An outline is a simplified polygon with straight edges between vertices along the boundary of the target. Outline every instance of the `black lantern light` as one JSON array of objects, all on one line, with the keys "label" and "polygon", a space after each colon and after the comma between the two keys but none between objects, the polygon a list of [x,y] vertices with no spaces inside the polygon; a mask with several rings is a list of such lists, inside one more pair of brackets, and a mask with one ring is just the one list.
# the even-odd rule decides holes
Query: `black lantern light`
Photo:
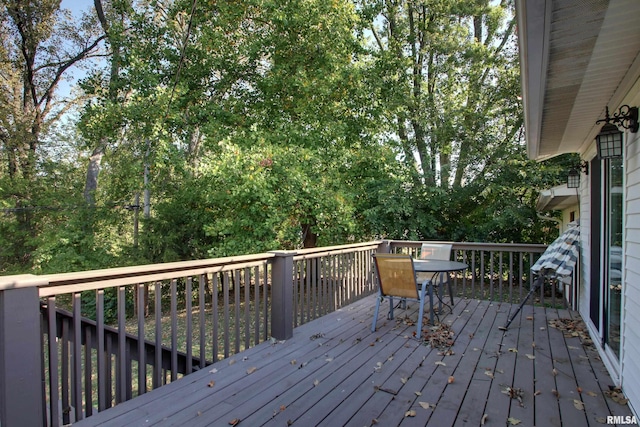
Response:
[{"label": "black lantern light", "polygon": [[589,165],[586,161],[582,161],[578,166],[578,169],[574,167],[569,171],[567,179],[567,188],[579,188],[580,184],[580,172],[577,170],[579,169],[587,175],[588,175],[589,171]]},{"label": "black lantern light", "polygon": [[609,114],[608,106],[607,105],[605,119],[597,120],[596,124],[604,122],[605,124],[596,138],[597,150],[597,154],[599,159],[622,157],[623,152],[622,137],[622,133],[617,126],[619,125],[633,133],[637,132],[639,127],[638,118],[638,107],[631,107],[627,105],[623,105],[614,113],[612,118]]}]

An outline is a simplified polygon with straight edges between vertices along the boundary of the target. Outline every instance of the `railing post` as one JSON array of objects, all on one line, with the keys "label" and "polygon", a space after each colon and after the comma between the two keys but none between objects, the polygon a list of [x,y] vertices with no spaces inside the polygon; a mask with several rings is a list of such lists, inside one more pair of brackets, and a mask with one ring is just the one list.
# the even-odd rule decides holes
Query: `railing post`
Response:
[{"label": "railing post", "polygon": [[0,285],[0,423],[1,427],[24,426],[44,426],[43,382],[40,317],[38,291],[38,287],[10,288],[4,280]]},{"label": "railing post", "polygon": [[383,241],[379,241],[378,247],[376,251],[378,253],[390,253],[391,251],[391,243],[393,243],[389,240],[381,240]]},{"label": "railing post", "polygon": [[296,253],[295,251],[271,251],[275,255],[272,266],[272,278],[271,331],[271,336],[278,340],[283,340],[291,338],[293,334],[293,258]]}]

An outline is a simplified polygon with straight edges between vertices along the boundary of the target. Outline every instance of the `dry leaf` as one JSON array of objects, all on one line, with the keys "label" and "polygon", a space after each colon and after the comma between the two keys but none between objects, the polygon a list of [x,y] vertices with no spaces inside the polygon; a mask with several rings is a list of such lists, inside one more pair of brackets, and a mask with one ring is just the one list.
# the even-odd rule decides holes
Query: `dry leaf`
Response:
[{"label": "dry leaf", "polygon": [[484,372],[484,374],[493,379],[494,378],[494,374],[490,371],[489,372],[488,370]]},{"label": "dry leaf", "polygon": [[409,380],[407,378],[403,377],[402,376],[401,381],[404,385],[405,384],[407,384],[405,383]]},{"label": "dry leaf", "polygon": [[531,360],[535,359],[535,356],[531,354],[526,354],[526,357]]},{"label": "dry leaf", "polygon": [[553,368],[552,371],[552,373],[554,377],[557,376],[558,372],[556,368]]},{"label": "dry leaf", "polygon": [[237,425],[240,421],[240,419],[236,418],[232,419],[228,424],[232,426],[233,426]]},{"label": "dry leaf", "polygon": [[508,351],[511,352],[517,353],[518,352],[517,348],[509,348]]},{"label": "dry leaf", "polygon": [[481,426],[485,425],[486,422],[488,418],[488,414],[484,414],[481,420]]},{"label": "dry leaf", "polygon": [[537,396],[541,394],[541,391],[540,390],[536,390],[534,393],[534,396]]},{"label": "dry leaf", "polygon": [[416,396],[421,396],[422,393],[420,391],[416,391],[414,392]]},{"label": "dry leaf", "polygon": [[453,383],[455,379],[454,380],[454,376],[449,376],[448,381],[449,384],[452,384]]},{"label": "dry leaf", "polygon": [[291,365],[295,365],[297,364],[297,360],[295,359],[291,360],[290,363]]},{"label": "dry leaf", "polygon": [[286,410],[286,406],[285,405],[281,405],[280,408],[280,410],[281,412]]},{"label": "dry leaf", "polygon": [[521,420],[511,417],[509,417],[507,421],[512,425],[517,425],[521,423]]},{"label": "dry leaf", "polygon": [[415,410],[411,410],[406,412],[405,413],[405,417],[414,417],[416,416],[416,412]]},{"label": "dry leaf", "polygon": [[212,380],[208,383],[208,387],[210,388],[214,387],[215,383],[216,382]]},{"label": "dry leaf", "polygon": [[441,361],[436,361],[435,364],[438,365],[442,366],[446,366],[446,363],[445,363]]},{"label": "dry leaf", "polygon": [[418,402],[420,406],[424,409],[431,409],[435,408],[435,405],[433,405],[427,402]]},{"label": "dry leaf", "polygon": [[236,363],[235,359],[230,359],[232,360],[229,360],[228,364],[231,365],[235,364]]},{"label": "dry leaf", "polygon": [[315,379],[313,384],[315,385],[313,386],[318,386],[320,382],[318,381],[320,380]]},{"label": "dry leaf", "polygon": [[535,318],[532,316],[528,316],[527,315],[526,320],[532,320]]},{"label": "dry leaf", "polygon": [[577,388],[577,392],[581,394],[583,390],[582,389],[582,388],[578,386]]},{"label": "dry leaf", "polygon": [[332,362],[333,360],[334,359],[330,357],[330,358],[325,359],[326,362]]},{"label": "dry leaf", "polygon": [[219,371],[215,368],[212,369],[208,372],[212,373],[216,373]]},{"label": "dry leaf", "polygon": [[556,396],[556,398],[559,398],[559,393],[556,389],[552,389],[551,391],[554,396]]},{"label": "dry leaf", "polygon": [[584,403],[582,401],[575,399],[574,400],[574,407],[579,410],[584,410]]},{"label": "dry leaf", "polygon": [[598,394],[592,391],[588,391],[590,392],[587,392],[587,396],[588,395],[592,397],[597,397],[598,395]]},{"label": "dry leaf", "polygon": [[533,348],[537,347],[536,346],[535,342],[533,342],[532,345]]},{"label": "dry leaf", "polygon": [[257,367],[253,367],[249,368],[246,372],[248,373],[246,374],[251,374],[255,372],[257,369]]}]

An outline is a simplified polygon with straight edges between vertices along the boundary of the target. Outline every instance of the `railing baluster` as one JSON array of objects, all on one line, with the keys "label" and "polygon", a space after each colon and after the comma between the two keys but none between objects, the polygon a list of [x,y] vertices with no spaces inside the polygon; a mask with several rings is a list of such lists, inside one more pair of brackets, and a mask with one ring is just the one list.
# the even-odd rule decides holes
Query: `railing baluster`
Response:
[{"label": "railing baluster", "polygon": [[126,329],[125,325],[126,319],[126,291],[125,287],[121,286],[118,289],[117,303],[118,305],[118,351],[116,363],[118,373],[116,377],[116,404],[126,401],[127,391],[127,385],[125,380],[127,372],[126,345]]},{"label": "railing baluster", "polygon": [[153,384],[154,389],[161,387],[163,383],[162,376],[162,329],[162,285],[160,281],[156,281],[154,287],[154,303],[155,325],[155,344],[154,351]]},{"label": "railing baluster", "polygon": [[230,351],[230,334],[229,307],[229,276],[228,272],[224,272],[223,277],[223,300],[224,320],[223,324],[224,342],[224,356],[225,358],[229,357]]},{"label": "railing baluster", "polygon": [[104,289],[98,289],[96,292],[96,316],[97,338],[97,363],[98,385],[98,411],[104,411],[107,407],[107,380],[106,373],[107,369],[105,349],[104,320]]},{"label": "railing baluster", "polygon": [[212,277],[212,361],[218,361],[219,347],[218,341],[219,333],[219,311],[218,306],[219,302],[218,285],[218,274],[213,274]]},{"label": "railing baluster", "polygon": [[177,370],[178,366],[177,361],[177,280],[172,278],[171,283],[170,295],[171,299],[170,307],[171,313],[170,312],[171,320],[171,364],[170,381],[175,381],[177,378]]},{"label": "railing baluster", "polygon": [[73,325],[72,329],[73,333],[72,344],[72,390],[71,390],[74,409],[75,411],[75,420],[80,420],[83,418],[82,389],[82,371],[81,348],[81,322],[80,293],[72,293],[73,307]]},{"label": "railing baluster", "polygon": [[186,363],[185,374],[189,375],[192,371],[193,361],[193,334],[192,315],[193,317],[192,308],[192,284],[193,282],[192,277],[188,277],[186,281],[185,290],[185,299],[186,321]]},{"label": "railing baluster", "polygon": [[50,404],[49,402],[50,412],[50,421],[52,427],[56,427],[60,425],[60,416],[59,405],[60,401],[59,386],[59,378],[58,371],[59,365],[58,360],[59,352],[57,340],[56,298],[53,296],[47,299],[48,338],[49,378]]},{"label": "railing baluster", "polygon": [[93,414],[93,391],[92,380],[93,364],[92,360],[93,336],[91,329],[87,327],[84,329],[85,333],[84,360],[85,360],[84,377],[85,403],[85,414],[87,418]]},{"label": "railing baluster", "polygon": [[145,294],[145,284],[138,284],[135,290],[137,294],[137,305],[138,329],[137,334],[138,340],[137,344],[138,350],[138,395],[146,394],[146,363],[145,356],[146,358],[145,343]]},{"label": "railing baluster", "polygon": [[260,266],[255,266],[253,271],[254,279],[254,323],[254,345],[259,344],[260,340],[260,309],[261,305],[260,300]]},{"label": "railing baluster", "polygon": [[206,334],[206,318],[205,316],[206,312],[205,291],[207,274],[199,274],[199,287],[198,291],[199,297],[199,345],[200,346],[199,351],[200,364],[199,365],[200,369],[203,369],[206,365]]},{"label": "railing baluster", "polygon": [[250,268],[244,268],[244,292],[245,300],[244,317],[245,339],[244,348],[247,349],[250,347],[251,329],[250,309],[251,301],[251,285]]},{"label": "railing baluster", "polygon": [[61,354],[61,378],[62,402],[63,424],[70,424],[70,414],[71,408],[69,392],[69,322],[68,318],[63,318],[62,321]]}]

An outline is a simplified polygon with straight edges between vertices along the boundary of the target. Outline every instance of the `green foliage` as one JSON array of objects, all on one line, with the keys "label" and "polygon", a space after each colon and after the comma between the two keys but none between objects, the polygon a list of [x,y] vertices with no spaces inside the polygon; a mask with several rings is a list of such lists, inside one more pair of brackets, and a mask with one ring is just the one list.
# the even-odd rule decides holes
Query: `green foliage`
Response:
[{"label": "green foliage", "polygon": [[[251,0],[206,3],[187,1],[154,0],[147,2],[118,1],[107,6],[109,56],[106,64],[96,64],[79,85],[87,96],[77,128],[62,130],[35,151],[34,173],[21,179],[9,175],[10,164],[0,163],[0,207],[11,210],[0,219],[0,249],[3,261],[0,272],[58,272],[299,248],[305,245],[328,245],[377,238],[504,242],[544,242],[548,239],[534,209],[538,190],[561,183],[575,157],[565,156],[542,163],[527,161],[522,136],[522,111],[517,97],[520,85],[512,2],[441,0],[384,2],[372,0]],[[99,183],[89,203],[82,195],[90,153],[100,152]],[[90,308],[95,297],[83,294],[83,304]],[[63,149],[55,147],[58,140],[74,141]],[[9,113],[0,107],[4,124]],[[138,196],[140,208],[131,208]]]}]

